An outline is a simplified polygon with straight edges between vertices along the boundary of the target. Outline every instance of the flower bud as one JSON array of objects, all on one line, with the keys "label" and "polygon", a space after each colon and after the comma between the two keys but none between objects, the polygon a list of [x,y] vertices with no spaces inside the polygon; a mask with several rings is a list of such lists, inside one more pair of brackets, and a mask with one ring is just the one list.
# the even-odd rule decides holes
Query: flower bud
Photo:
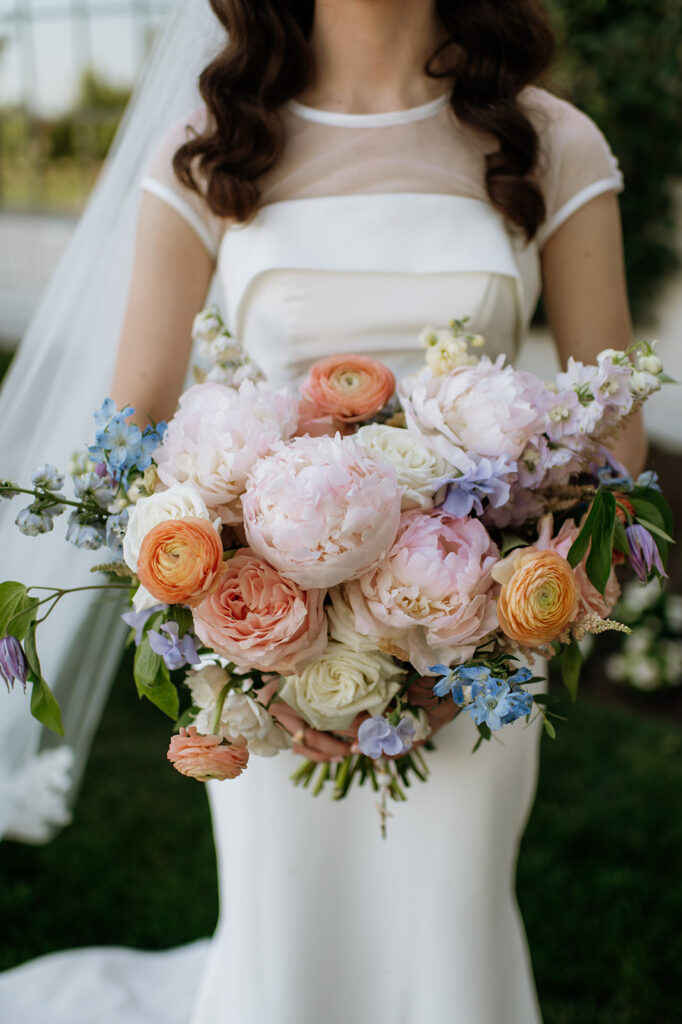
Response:
[{"label": "flower bud", "polygon": [[15,682],[21,684],[25,693],[28,667],[25,655],[20,643],[14,636],[9,635],[0,638],[0,676],[4,679],[9,692],[13,689]]},{"label": "flower bud", "polygon": [[53,518],[46,512],[35,512],[32,507],[28,507],[21,510],[15,519],[15,523],[21,532],[27,536],[34,536],[51,531],[54,526]]}]

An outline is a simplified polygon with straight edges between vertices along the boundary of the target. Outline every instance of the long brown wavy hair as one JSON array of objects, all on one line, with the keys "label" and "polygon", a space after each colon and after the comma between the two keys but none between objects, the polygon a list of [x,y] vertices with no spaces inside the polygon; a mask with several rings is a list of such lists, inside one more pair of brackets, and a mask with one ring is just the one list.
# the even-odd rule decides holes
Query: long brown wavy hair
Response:
[{"label": "long brown wavy hair", "polygon": [[[310,40],[314,14],[313,0],[210,0],[214,13],[229,34],[225,49],[200,73],[199,88],[208,113],[206,128],[177,149],[172,166],[181,182],[204,197],[215,214],[245,222],[257,211],[260,198],[259,178],[278,161],[286,141],[280,108],[311,84],[316,72]],[[546,215],[542,192],[531,176],[539,160],[539,138],[535,128],[519,101],[519,93],[548,69],[554,53],[554,35],[540,0],[436,0],[437,13],[449,37],[426,62],[425,73],[432,78],[452,78],[451,106],[460,122],[495,136],[499,147],[486,156],[485,185],[492,205],[531,240]]]}]

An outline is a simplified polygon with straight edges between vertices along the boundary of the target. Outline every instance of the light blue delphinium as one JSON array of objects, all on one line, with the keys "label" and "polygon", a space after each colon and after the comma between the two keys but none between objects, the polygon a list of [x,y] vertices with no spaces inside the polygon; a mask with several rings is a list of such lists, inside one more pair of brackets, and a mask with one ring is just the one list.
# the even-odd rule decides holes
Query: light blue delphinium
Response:
[{"label": "light blue delphinium", "polygon": [[499,730],[505,724],[503,720],[506,716],[514,712],[514,703],[510,698],[510,685],[505,681],[491,676],[483,689],[471,704],[466,708],[477,725],[485,724],[493,731]]},{"label": "light blue delphinium", "polygon": [[470,514],[473,510],[480,516],[483,511],[483,499],[487,498],[492,508],[497,508],[509,501],[510,483],[506,478],[516,471],[518,463],[507,453],[493,459],[481,457],[473,468],[461,476],[441,481],[449,484],[447,495],[441,507],[443,511],[460,518]]},{"label": "light blue delphinium", "polygon": [[123,559],[123,549],[122,544],[127,528],[129,517],[129,510],[126,508],[120,512],[111,515],[107,518],[105,530],[106,545],[112,552],[115,558]]},{"label": "light blue delphinium", "polygon": [[[460,706],[465,705],[470,697],[474,698],[482,689],[491,675],[490,669],[484,666],[457,666],[453,668],[443,665],[436,665],[429,668],[430,672],[438,673],[441,677],[434,685],[434,694],[439,697],[444,697],[450,694],[454,702]],[[469,697],[464,692],[465,685],[469,690]]]},{"label": "light blue delphinium", "polygon": [[508,724],[531,713],[533,702],[533,696],[529,692],[518,689],[512,689],[508,697],[508,705],[509,709],[502,718],[502,725]]},{"label": "light blue delphinium", "polygon": [[72,477],[75,494],[80,501],[91,500],[102,509],[107,509],[114,500],[115,495],[108,481],[95,472],[85,473]]},{"label": "light blue delphinium", "polygon": [[96,550],[104,546],[106,538],[104,525],[100,523],[91,523],[84,520],[78,511],[74,510],[69,517],[66,534],[66,540],[78,548],[89,550]]},{"label": "light blue delphinium", "polygon": [[41,464],[32,471],[31,480],[34,487],[52,491],[59,491],[63,486],[65,477],[58,470],[53,464]]},{"label": "light blue delphinium", "polygon": [[179,638],[179,626],[177,622],[166,622],[160,628],[161,632],[150,630],[147,635],[151,649],[163,658],[165,664],[171,670],[179,669],[186,664],[194,665],[200,663],[195,641],[192,635],[188,633]]},{"label": "light blue delphinium", "polygon": [[152,607],[137,612],[133,610],[126,612],[121,615],[122,620],[133,629],[135,630],[135,645],[139,646],[143,637],[144,627],[151,616],[160,611],[165,610],[168,606],[164,604],[159,604]]},{"label": "light blue delphinium", "polygon": [[376,759],[382,756],[399,756],[405,753],[411,748],[415,733],[415,724],[413,719],[409,717],[402,718],[397,726],[393,726],[381,715],[375,715],[363,722],[358,729],[358,745],[362,753],[371,758]]},{"label": "light blue delphinium", "polygon": [[54,521],[53,517],[48,510],[43,510],[39,512],[35,511],[32,505],[21,510],[16,517],[15,522],[20,531],[26,536],[33,537],[51,531],[54,527]]},{"label": "light blue delphinium", "polygon": [[142,434],[139,447],[140,452],[135,465],[138,470],[143,471],[150,467],[153,461],[152,457],[154,452],[162,442],[167,430],[167,422],[161,421],[154,426],[148,425]]},{"label": "light blue delphinium", "polygon": [[636,486],[653,489],[660,492],[661,489],[657,472],[653,470],[649,470],[640,474],[636,482]]}]

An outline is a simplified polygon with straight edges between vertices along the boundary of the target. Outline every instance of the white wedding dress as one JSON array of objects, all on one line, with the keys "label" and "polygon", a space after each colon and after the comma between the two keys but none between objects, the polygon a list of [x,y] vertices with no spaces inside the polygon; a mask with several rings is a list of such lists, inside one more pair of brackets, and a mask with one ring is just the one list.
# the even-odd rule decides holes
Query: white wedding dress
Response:
[{"label": "white wedding dress", "polygon": [[[76,1024],[97,1019],[100,1024],[424,1024],[535,1024],[540,1018],[527,945],[514,891],[516,856],[536,788],[540,725],[517,721],[471,756],[477,733],[469,716],[461,716],[436,736],[437,750],[427,755],[432,777],[410,789],[408,803],[392,805],[387,840],[381,840],[374,794],[366,785],[337,804],[324,791],[317,799],[288,780],[299,759],[287,752],[272,760],[253,757],[246,772],[236,781],[208,784],[217,845],[221,898],[220,922],[212,942],[162,954],[76,951],[44,958],[0,977],[0,1015],[7,1024]],[[362,352],[386,361],[398,376],[416,370],[424,359],[416,339],[422,327],[468,316],[471,329],[486,336],[486,353],[516,356],[540,292],[540,250],[553,231],[592,197],[622,187],[621,177],[607,143],[591,121],[568,104],[532,88],[525,97],[543,139],[542,185],[549,215],[537,238],[528,246],[511,231],[486,198],[482,160],[492,141],[459,126],[444,98],[414,109],[375,115],[334,114],[291,103],[286,111],[288,144],[283,159],[264,181],[263,207],[247,226],[228,226],[176,182],[169,164],[187,119],[168,134],[151,161],[142,185],[188,220],[216,258],[216,273],[228,324],[276,385],[298,382],[314,359],[337,351]],[[29,990],[51,971],[60,978],[60,999],[33,1017]]]}]

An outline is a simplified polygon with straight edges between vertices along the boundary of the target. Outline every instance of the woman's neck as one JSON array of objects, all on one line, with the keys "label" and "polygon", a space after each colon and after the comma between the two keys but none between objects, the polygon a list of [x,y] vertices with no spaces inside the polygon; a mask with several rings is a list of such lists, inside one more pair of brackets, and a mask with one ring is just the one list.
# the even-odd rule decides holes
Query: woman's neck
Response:
[{"label": "woman's neck", "polygon": [[315,81],[298,98],[306,104],[328,110],[352,113],[373,113],[408,108],[429,102],[447,90],[443,80],[429,78],[423,73],[426,61],[446,36],[437,15],[435,1],[429,0],[316,0],[314,21],[311,39],[317,70]]}]

